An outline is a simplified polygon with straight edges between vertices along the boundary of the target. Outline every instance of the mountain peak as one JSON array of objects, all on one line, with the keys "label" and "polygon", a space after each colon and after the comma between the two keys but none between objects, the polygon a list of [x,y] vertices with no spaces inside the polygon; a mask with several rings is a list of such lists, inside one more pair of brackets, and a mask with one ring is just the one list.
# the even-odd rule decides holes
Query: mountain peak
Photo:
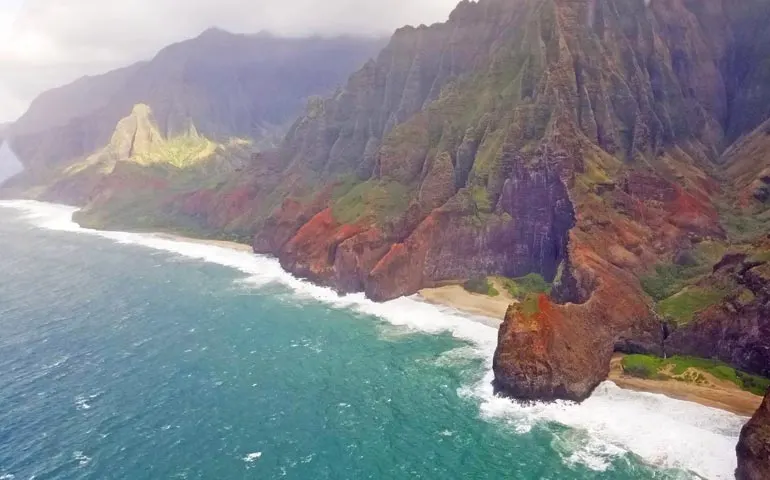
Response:
[{"label": "mountain peak", "polygon": [[210,27],[201,33],[197,38],[204,38],[208,37],[210,38],[227,37],[231,37],[237,35],[219,27]]},{"label": "mountain peak", "polygon": [[[128,115],[137,118],[154,117],[163,136],[186,133],[191,121],[202,136],[223,141],[231,137],[262,139],[266,132],[282,131],[302,111],[308,96],[327,93],[346,78],[347,74],[379,49],[381,41],[370,39],[314,39],[299,43],[296,39],[276,38],[266,42],[267,34],[249,35],[233,34],[219,28],[209,28],[197,38],[167,46],[152,59],[100,75],[85,78],[41,94],[21,119],[0,132],[0,136],[9,140],[23,163],[32,171],[61,167],[99,151],[110,142],[116,124]],[[51,138],[67,139],[59,143],[45,140]]]},{"label": "mountain peak", "polygon": [[134,105],[132,109],[131,116],[133,117],[146,118],[150,117],[152,113],[152,109],[147,105],[142,103],[137,103],[139,104]]},{"label": "mountain peak", "polygon": [[135,155],[147,152],[155,144],[162,142],[163,138],[153,118],[151,109],[148,105],[139,103],[134,106],[130,115],[119,121],[112,136],[109,146],[118,158],[129,158]]}]

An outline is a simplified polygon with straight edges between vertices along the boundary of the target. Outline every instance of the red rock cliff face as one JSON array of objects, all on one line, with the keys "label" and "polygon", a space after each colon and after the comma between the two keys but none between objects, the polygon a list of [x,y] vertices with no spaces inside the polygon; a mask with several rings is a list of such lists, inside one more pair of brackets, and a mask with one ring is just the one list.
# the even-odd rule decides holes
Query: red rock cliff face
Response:
[{"label": "red rock cliff face", "polygon": [[[655,265],[707,238],[723,240],[726,235],[713,201],[725,195],[716,175],[722,150],[734,137],[734,110],[749,89],[761,90],[758,72],[745,73],[746,84],[733,85],[731,80],[741,64],[735,52],[761,56],[757,49],[749,50],[740,29],[754,5],[712,0],[695,4],[683,0],[639,1],[547,0],[515,1],[462,2],[446,24],[399,30],[379,57],[357,72],[335,97],[314,104],[294,126],[281,149],[287,179],[276,186],[290,202],[277,203],[257,226],[256,251],[278,255],[289,270],[344,291],[364,290],[372,299],[386,300],[442,282],[495,274],[515,277],[534,271],[555,282],[555,296],[542,304],[545,313],[509,311],[495,362],[498,387],[514,396],[582,399],[603,379],[612,350],[663,352],[663,330],[637,278]],[[753,128],[765,119],[755,110],[742,128]],[[520,388],[522,379],[537,379],[545,371],[552,379]],[[306,195],[323,187],[330,196]],[[307,244],[313,235],[324,238],[315,245]]]}]

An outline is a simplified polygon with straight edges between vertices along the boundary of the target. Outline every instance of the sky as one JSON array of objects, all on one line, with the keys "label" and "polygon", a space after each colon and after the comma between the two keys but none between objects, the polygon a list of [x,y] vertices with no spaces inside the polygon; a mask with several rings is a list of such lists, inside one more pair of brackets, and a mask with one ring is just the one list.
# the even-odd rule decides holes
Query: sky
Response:
[{"label": "sky", "polygon": [[385,35],[404,25],[429,24],[445,20],[458,0],[131,0],[0,0],[0,123],[15,120],[25,111],[31,101],[42,91],[73,81],[81,76],[101,73],[151,57],[165,45],[196,36],[207,28],[216,27],[238,33],[254,33],[265,30],[276,34],[290,36],[351,34],[362,35]]}]

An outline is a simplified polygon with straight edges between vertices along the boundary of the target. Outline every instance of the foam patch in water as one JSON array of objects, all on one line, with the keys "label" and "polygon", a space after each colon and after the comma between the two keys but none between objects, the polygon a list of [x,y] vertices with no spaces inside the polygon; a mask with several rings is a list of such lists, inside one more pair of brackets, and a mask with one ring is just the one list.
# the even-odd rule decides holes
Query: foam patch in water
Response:
[{"label": "foam patch in water", "polygon": [[246,455],[243,459],[244,462],[248,463],[252,463],[261,458],[262,454],[262,452],[254,452]]},{"label": "foam patch in water", "polygon": [[391,324],[426,333],[451,333],[454,337],[470,342],[476,355],[483,360],[485,375],[477,384],[464,387],[457,393],[478,400],[482,418],[509,425],[516,434],[525,434],[535,427],[554,423],[575,429],[569,434],[554,433],[554,446],[566,463],[579,463],[598,471],[606,470],[613,460],[631,451],[651,464],[665,468],[682,469],[710,479],[732,479],[736,463],[734,450],[740,430],[746,419],[730,413],[659,395],[622,390],[609,381],[602,384],[591,398],[579,405],[570,402],[538,403],[526,406],[493,395],[491,362],[496,343],[496,329],[453,310],[424,303],[414,296],[376,304],[361,294],[339,296],[332,290],[296,278],[283,270],[276,259],[217,246],[168,239],[153,235],[121,232],[105,232],[83,229],[70,220],[75,208],[30,201],[0,202],[0,206],[21,209],[33,224],[46,229],[94,234],[120,243],[140,245],[237,269],[247,275],[246,284],[256,287],[279,283],[289,287],[297,297],[325,303],[335,308],[345,308],[378,317]]}]

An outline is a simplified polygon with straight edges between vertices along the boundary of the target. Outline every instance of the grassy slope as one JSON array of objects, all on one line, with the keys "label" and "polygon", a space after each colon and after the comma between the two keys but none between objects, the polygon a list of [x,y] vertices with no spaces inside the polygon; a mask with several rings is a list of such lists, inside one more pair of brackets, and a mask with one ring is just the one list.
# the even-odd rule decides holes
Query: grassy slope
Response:
[{"label": "grassy slope", "polygon": [[749,243],[722,241],[708,241],[699,245],[690,255],[689,261],[683,265],[668,263],[656,265],[649,274],[642,276],[640,280],[645,291],[656,303],[657,312],[668,320],[680,325],[686,324],[697,318],[698,313],[718,304],[731,295],[736,295],[744,301],[751,295],[750,291],[728,280],[715,278],[711,275],[715,264],[727,253],[742,253],[747,255],[750,262],[770,262],[770,252],[763,247]]},{"label": "grassy slope", "polygon": [[636,377],[650,379],[687,381],[696,384],[706,382],[701,372],[705,372],[719,379],[731,382],[740,388],[758,395],[764,395],[770,386],[770,379],[748,374],[737,370],[722,362],[712,360],[689,357],[676,356],[665,359],[657,357],[642,355],[630,355],[623,358],[624,373]]}]

